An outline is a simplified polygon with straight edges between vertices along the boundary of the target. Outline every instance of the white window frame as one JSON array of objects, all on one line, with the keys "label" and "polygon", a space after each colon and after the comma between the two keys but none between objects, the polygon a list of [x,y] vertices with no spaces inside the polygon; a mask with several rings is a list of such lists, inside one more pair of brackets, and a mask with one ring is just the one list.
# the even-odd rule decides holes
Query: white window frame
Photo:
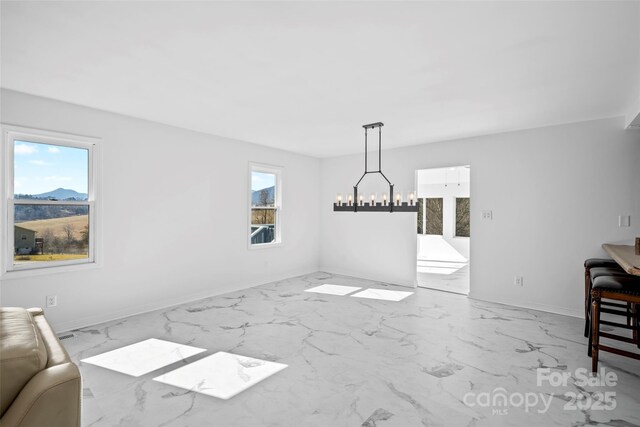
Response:
[{"label": "white window frame", "polygon": [[419,219],[422,225],[422,233],[416,233],[420,236],[422,236],[426,235],[426,198],[424,197],[418,197],[417,200],[418,205],[422,199],[422,215],[420,219]]},{"label": "white window frame", "polygon": [[[37,275],[91,268],[98,266],[100,253],[98,244],[101,240],[100,207],[99,203],[100,139],[95,138],[4,124],[0,124],[2,135],[0,164],[3,166],[4,172],[1,177],[2,199],[1,215],[6,225],[2,227],[2,246],[5,250],[6,256],[2,256],[0,276],[12,277]],[[44,261],[25,264],[14,264],[14,225],[15,205],[30,205],[37,204],[48,205],[52,204],[89,206],[89,235],[88,258],[60,261]],[[79,148],[88,150],[88,199],[84,201],[58,201],[23,199],[14,199],[14,153],[15,141],[22,141],[67,147]]]},{"label": "white window frame", "polygon": [[[248,193],[247,200],[248,204],[247,227],[247,242],[249,250],[278,247],[282,245],[282,231],[283,227],[282,214],[282,185],[284,168],[279,166],[250,162],[248,170]],[[274,212],[275,224],[275,237],[274,242],[253,244],[251,242],[252,202],[252,172],[256,172],[274,174],[276,178],[275,189]]]}]

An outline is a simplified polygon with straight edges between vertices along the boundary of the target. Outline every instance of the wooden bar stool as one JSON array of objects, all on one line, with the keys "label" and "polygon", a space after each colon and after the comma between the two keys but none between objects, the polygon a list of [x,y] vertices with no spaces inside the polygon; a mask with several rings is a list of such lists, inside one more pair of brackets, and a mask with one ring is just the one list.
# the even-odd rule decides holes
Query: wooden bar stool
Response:
[{"label": "wooden bar stool", "polygon": [[[601,276],[594,279],[591,293],[592,305],[591,317],[592,321],[592,332],[590,338],[592,365],[592,372],[596,374],[600,350],[640,360],[640,353],[633,352],[600,344],[600,338],[605,338],[630,343],[640,347],[640,341],[637,330],[640,326],[640,277],[628,275],[628,277],[612,276]],[[602,307],[601,300],[604,298],[618,301],[631,306],[631,312],[611,309]],[[606,325],[632,330],[632,338],[600,331],[600,325]],[[626,324],[601,320],[601,313],[606,313],[628,317],[630,315],[631,321]]]},{"label": "wooden bar stool", "polygon": [[[590,268],[590,281],[586,305],[587,310],[585,320],[585,337],[588,337],[591,332],[591,288],[594,280],[598,277],[605,276],[628,277],[633,277],[620,268],[601,267]],[[621,308],[628,311],[627,318],[628,325],[630,323],[631,318],[630,313],[631,308],[630,304],[624,304],[610,301],[602,300],[601,305],[605,306]]]},{"label": "wooden bar stool", "polygon": [[[591,308],[591,293],[592,283],[591,270],[595,268],[604,268],[608,269],[612,275],[618,272],[626,274],[622,268],[618,264],[618,263],[611,259],[599,258],[591,258],[584,261],[585,272],[585,327],[584,336],[588,337],[591,330],[590,316]],[[604,275],[599,273],[598,275]]]}]

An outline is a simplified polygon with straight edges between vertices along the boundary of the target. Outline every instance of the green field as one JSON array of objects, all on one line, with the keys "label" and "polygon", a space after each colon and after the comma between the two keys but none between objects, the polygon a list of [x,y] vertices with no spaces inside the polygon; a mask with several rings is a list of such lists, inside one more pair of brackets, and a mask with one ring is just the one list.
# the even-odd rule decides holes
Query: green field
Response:
[{"label": "green field", "polygon": [[87,254],[47,254],[43,255],[18,255],[14,256],[14,261],[17,263],[29,261],[58,261],[79,259],[88,258]]},{"label": "green field", "polygon": [[43,237],[45,230],[51,230],[53,236],[62,239],[66,239],[67,235],[65,230],[65,226],[70,225],[73,230],[73,238],[77,240],[81,240],[81,233],[88,224],[88,215],[69,216],[71,217],[47,219],[16,223],[17,226],[36,231],[36,237]]}]

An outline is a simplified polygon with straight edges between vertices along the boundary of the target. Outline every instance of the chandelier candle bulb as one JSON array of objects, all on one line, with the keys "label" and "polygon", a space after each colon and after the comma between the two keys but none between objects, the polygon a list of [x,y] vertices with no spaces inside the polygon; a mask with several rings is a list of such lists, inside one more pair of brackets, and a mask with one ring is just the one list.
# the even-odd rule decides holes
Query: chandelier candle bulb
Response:
[{"label": "chandelier candle bulb", "polygon": [[376,195],[375,193],[371,193],[371,206],[375,206]]},{"label": "chandelier candle bulb", "polygon": [[396,195],[396,206],[400,206],[402,202],[402,194],[399,190]]},{"label": "chandelier candle bulb", "polygon": [[387,194],[385,193],[383,193],[383,205],[386,206],[387,206]]},{"label": "chandelier candle bulb", "polygon": [[349,194],[348,197],[348,205],[351,206],[352,206],[353,198],[351,194]]},{"label": "chandelier candle bulb", "polygon": [[339,192],[336,197],[336,204],[339,206],[341,206],[342,198],[342,196]]},{"label": "chandelier candle bulb", "polygon": [[414,204],[414,194],[415,193],[411,192],[409,194],[409,201],[411,206],[415,205]]},{"label": "chandelier candle bulb", "polygon": [[361,195],[360,194],[359,201],[360,206],[363,206],[363,196]]}]

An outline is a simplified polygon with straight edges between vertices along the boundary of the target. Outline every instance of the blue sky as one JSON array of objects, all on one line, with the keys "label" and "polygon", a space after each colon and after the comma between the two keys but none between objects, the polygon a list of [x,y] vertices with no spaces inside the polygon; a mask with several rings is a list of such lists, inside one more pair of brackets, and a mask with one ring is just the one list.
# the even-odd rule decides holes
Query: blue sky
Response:
[{"label": "blue sky", "polygon": [[252,171],[252,178],[251,187],[252,191],[255,191],[271,187],[275,185],[275,175],[270,173],[265,173]]},{"label": "blue sky", "polygon": [[15,141],[14,150],[14,194],[40,194],[60,188],[71,189],[81,193],[88,193],[88,150],[84,149],[20,141]]}]

